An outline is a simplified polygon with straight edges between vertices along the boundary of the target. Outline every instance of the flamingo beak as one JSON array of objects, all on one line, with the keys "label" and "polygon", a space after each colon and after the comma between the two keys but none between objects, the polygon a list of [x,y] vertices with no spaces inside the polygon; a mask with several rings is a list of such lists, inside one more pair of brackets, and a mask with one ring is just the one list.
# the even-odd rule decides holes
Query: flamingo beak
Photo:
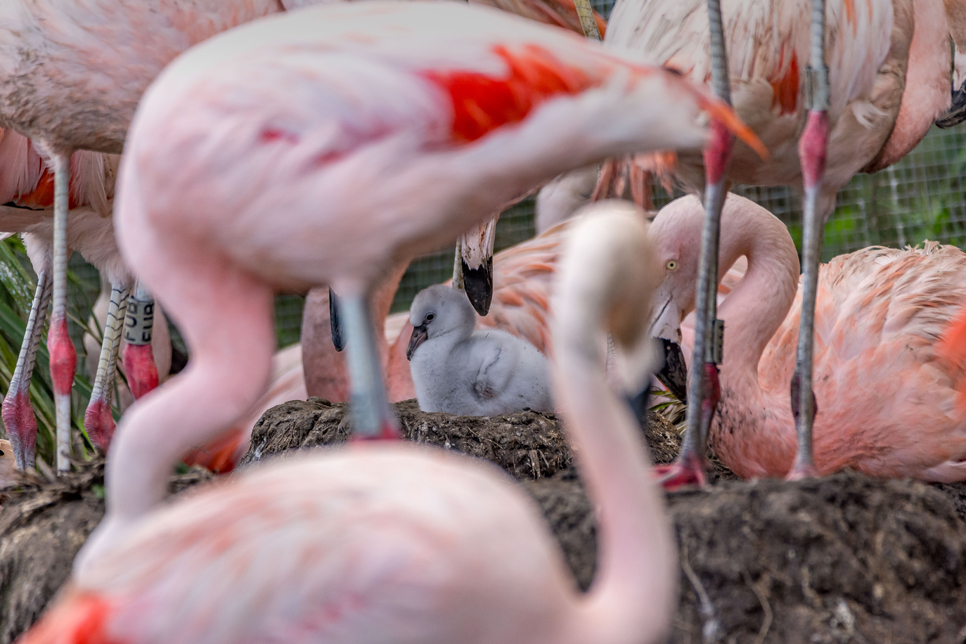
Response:
[{"label": "flamingo beak", "polygon": [[681,343],[681,332],[680,328],[683,315],[673,296],[663,284],[655,294],[654,301],[659,303],[653,314],[650,326],[650,337],[663,339],[675,343]]},{"label": "flamingo beak", "polygon": [[493,286],[493,256],[498,215],[476,226],[461,236],[458,246],[459,252],[460,275],[453,281],[457,288],[462,288],[476,312],[482,317],[488,313],[492,298]]},{"label": "flamingo beak", "polygon": [[428,335],[427,327],[424,325],[414,326],[413,330],[407,350],[406,356],[408,361],[411,361],[415,350],[427,339]]},{"label": "flamingo beak", "polygon": [[961,123],[966,120],[966,80],[960,88],[952,91],[952,100],[950,108],[941,117],[935,121],[936,126],[943,129],[951,128]]},{"label": "flamingo beak", "polygon": [[329,295],[330,330],[333,344],[336,350],[340,352],[345,348],[346,344],[344,329],[339,314],[339,310],[336,293],[330,288]]},{"label": "flamingo beak", "polygon": [[680,345],[675,342],[661,338],[664,350],[664,363],[661,369],[655,375],[666,388],[683,403],[687,404],[687,367]]},{"label": "flamingo beak", "polygon": [[664,363],[660,371],[655,375],[662,384],[683,403],[687,403],[687,368],[683,353],[680,347],[681,337],[680,327],[683,316],[679,307],[666,287],[662,285],[654,297],[660,304],[656,311],[650,327],[650,335],[661,340],[664,353]]},{"label": "flamingo beak", "polygon": [[479,315],[484,316],[488,313],[492,298],[493,286],[493,260],[491,255],[475,269],[468,266],[466,262],[462,260],[462,269],[465,292],[471,304]]}]

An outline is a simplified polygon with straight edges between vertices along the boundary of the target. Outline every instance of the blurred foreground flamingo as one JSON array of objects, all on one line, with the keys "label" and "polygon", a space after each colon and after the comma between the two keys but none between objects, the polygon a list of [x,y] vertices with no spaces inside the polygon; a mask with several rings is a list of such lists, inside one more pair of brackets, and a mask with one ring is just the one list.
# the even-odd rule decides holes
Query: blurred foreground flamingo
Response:
[{"label": "blurred foreground flamingo", "polygon": [[[966,410],[956,404],[966,387],[966,367],[945,357],[936,340],[947,336],[954,320],[966,310],[966,252],[929,242],[920,248],[901,250],[872,247],[838,257],[821,266],[816,308],[815,395],[818,410],[814,434],[815,463],[820,475],[850,467],[877,477],[908,477],[945,482],[966,480]],[[802,297],[796,248],[784,225],[769,212],[743,197],[728,195],[722,219],[721,270],[744,254],[748,270],[719,308],[729,332],[721,378],[722,400],[709,434],[715,452],[737,475],[748,478],[785,476],[792,467],[796,452],[796,436],[789,390],[793,375],[799,320],[798,300]],[[656,297],[666,304],[658,325],[674,326],[694,305],[695,241],[701,231],[701,203],[688,196],[663,208],[652,225],[662,261],[674,263]],[[960,345],[952,355],[961,357],[966,351]]]},{"label": "blurred foreground flamingo", "polygon": [[[121,249],[138,274],[152,288],[186,337],[193,363],[162,389],[130,409],[123,422],[142,430],[117,434],[107,466],[108,514],[78,560],[81,571],[161,499],[167,474],[186,445],[205,443],[231,427],[264,391],[275,341],[272,311],[274,289],[330,284],[341,294],[348,339],[354,429],[364,437],[397,436],[396,421],[387,401],[366,298],[372,287],[393,263],[440,246],[514,197],[567,169],[636,150],[702,145],[705,130],[697,120],[702,109],[747,137],[731,111],[671,71],[629,63],[578,36],[489,9],[441,3],[370,3],[305,9],[296,15],[272,17],[215,37],[172,63],[144,97],[127,144],[116,215]],[[164,446],[143,439],[162,431],[170,437]]]},{"label": "blurred foreground flamingo", "polygon": [[[950,106],[950,41],[959,54],[966,53],[966,15],[958,3],[942,0],[859,2],[852,0],[725,0],[722,5],[724,46],[729,56],[716,58],[726,64],[736,113],[759,135],[773,156],[763,163],[748,148],[737,144],[727,178],[733,182],[757,185],[791,185],[803,191],[805,215],[803,240],[804,284],[796,386],[798,393],[798,458],[792,477],[813,473],[811,452],[813,317],[823,226],[834,209],[836,193],[858,172],[883,169],[908,153]],[[619,0],[611,16],[606,42],[614,51],[637,52],[643,61],[669,65],[694,80],[708,82],[715,68],[716,52],[709,53],[709,24],[704,0]],[[703,481],[705,439],[696,414],[689,418],[689,439],[671,474],[683,481]],[[704,186],[704,159],[694,154],[678,155],[672,171],[690,188]],[[698,292],[699,309],[713,313],[711,267],[718,263],[710,259]],[[716,378],[717,370],[708,362],[692,372]],[[956,58],[958,81],[966,74],[965,56]],[[649,158],[647,168],[667,170],[662,158]],[[699,330],[700,353],[705,357],[704,337]],[[701,395],[712,414],[716,403]]]},{"label": "blurred foreground flamingo", "polygon": [[[147,86],[168,62],[187,48],[219,32],[268,15],[328,0],[159,0],[136,2],[68,0],[42,4],[29,0],[5,0],[0,6],[0,127],[14,129],[31,138],[51,160],[54,185],[44,184],[55,205],[52,263],[53,301],[48,339],[58,430],[57,470],[69,468],[70,392],[76,367],[76,351],[68,335],[66,314],[67,214],[70,204],[71,154],[78,149],[120,154],[135,108]],[[522,14],[535,20],[580,31],[580,22],[572,0],[472,0]],[[156,382],[149,343],[126,345],[125,361],[132,382],[143,392]],[[129,325],[144,339],[151,333],[153,303],[149,294],[140,288],[129,301]],[[27,173],[24,165],[1,159],[2,183]],[[107,423],[102,406],[95,416]]]},{"label": "blurred foreground flamingo", "polygon": [[[639,390],[655,357],[642,314],[661,275],[641,215],[625,204],[603,204],[575,227],[558,282],[555,384],[578,465],[596,507],[600,547],[596,577],[589,593],[579,592],[538,508],[503,471],[488,463],[440,449],[405,443],[365,443],[302,455],[251,470],[220,485],[206,487],[135,522],[127,537],[76,578],[61,600],[20,643],[166,642],[219,644],[272,641],[471,643],[657,643],[665,640],[676,605],[677,560],[672,532],[659,491],[650,478],[648,457],[628,407],[605,385],[605,332],[612,332],[627,386]],[[126,435],[160,448],[172,439],[160,425],[131,424]]]}]

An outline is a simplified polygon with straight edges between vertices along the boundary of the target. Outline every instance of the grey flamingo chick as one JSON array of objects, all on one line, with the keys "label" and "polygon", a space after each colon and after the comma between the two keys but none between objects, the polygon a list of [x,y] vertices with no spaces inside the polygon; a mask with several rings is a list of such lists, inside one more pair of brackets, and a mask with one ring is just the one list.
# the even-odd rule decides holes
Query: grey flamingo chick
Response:
[{"label": "grey flamingo chick", "polygon": [[546,357],[531,344],[505,331],[494,329],[475,331],[476,316],[467,298],[460,292],[446,285],[434,285],[420,292],[411,305],[410,321],[414,328],[407,352],[420,410],[475,416],[494,416],[528,408],[537,411],[553,411],[549,366]]}]

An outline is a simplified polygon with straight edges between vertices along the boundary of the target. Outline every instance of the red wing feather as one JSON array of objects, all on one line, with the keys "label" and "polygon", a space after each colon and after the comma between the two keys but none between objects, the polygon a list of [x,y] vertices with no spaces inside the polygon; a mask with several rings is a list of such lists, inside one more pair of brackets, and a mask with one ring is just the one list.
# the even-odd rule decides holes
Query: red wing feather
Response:
[{"label": "red wing feather", "polygon": [[505,77],[495,77],[476,71],[455,70],[445,71],[426,71],[422,75],[437,84],[450,95],[454,114],[452,126],[452,140],[461,143],[472,142],[505,125],[523,121],[534,108],[550,98],[564,94],[575,95],[593,85],[591,79],[581,71],[563,63],[542,47],[530,45],[513,52],[503,46],[494,46],[494,53],[505,60],[510,71]]}]

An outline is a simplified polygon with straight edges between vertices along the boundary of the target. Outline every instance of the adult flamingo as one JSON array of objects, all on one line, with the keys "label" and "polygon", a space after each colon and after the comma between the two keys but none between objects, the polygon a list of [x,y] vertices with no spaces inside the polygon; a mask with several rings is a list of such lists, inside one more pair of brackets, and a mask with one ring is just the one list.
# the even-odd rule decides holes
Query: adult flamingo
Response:
[{"label": "adult flamingo", "polygon": [[[966,254],[956,248],[927,242],[922,248],[901,250],[872,247],[837,257],[820,268],[816,310],[815,393],[818,410],[814,433],[815,464],[820,475],[850,467],[877,477],[913,477],[931,481],[966,481],[966,410],[956,406],[966,386],[966,369],[944,357],[937,339],[947,336],[966,304]],[[768,211],[743,198],[729,194],[723,214],[721,268],[726,268],[742,254],[747,257],[747,272],[721,304],[720,313],[729,330],[721,379],[722,401],[710,430],[711,445],[723,462],[737,474],[745,478],[785,476],[792,467],[796,452],[796,436],[789,391],[794,369],[794,349],[800,320],[798,304],[802,296],[796,248],[783,224]],[[652,224],[661,260],[673,263],[656,299],[667,302],[659,325],[673,325],[693,306],[696,263],[694,241],[700,233],[701,205],[689,196],[666,206]]]},{"label": "adult flamingo", "polygon": [[[68,334],[66,310],[67,221],[71,155],[77,149],[120,154],[134,111],[145,89],[166,64],[185,49],[217,33],[261,17],[328,0],[164,0],[160,2],[121,2],[109,0],[37,3],[31,0],[5,0],[0,7],[0,127],[12,128],[34,140],[50,159],[54,175],[53,289],[50,332],[48,336],[58,432],[58,471],[69,468],[70,393],[76,366],[76,352]],[[474,0],[524,14],[536,20],[580,31],[580,22],[572,0]],[[128,345],[126,360],[133,383],[156,382],[149,344]],[[149,294],[139,289],[129,303],[131,322],[145,333],[150,329],[152,304]],[[25,167],[4,162],[0,167],[6,177],[20,177]]]},{"label": "adult flamingo", "polygon": [[[724,40],[734,108],[761,138],[773,156],[763,164],[743,146],[737,145],[728,178],[739,183],[762,185],[791,185],[804,191],[806,217],[803,247],[805,286],[798,352],[799,370],[799,454],[793,477],[813,473],[811,452],[813,315],[823,226],[834,209],[835,195],[856,173],[884,168],[911,150],[950,105],[950,39],[955,41],[958,52],[966,52],[966,15],[955,2],[944,0],[877,2],[833,0],[826,9],[824,0],[726,0],[722,7]],[[666,64],[697,80],[708,81],[714,62],[708,51],[709,30],[702,0],[619,0],[611,17],[606,43],[617,51],[635,52],[648,62]],[[689,438],[672,474],[684,481],[703,481],[703,436],[689,423]],[[687,185],[698,188],[705,183],[702,158],[684,153],[677,158],[676,175]],[[705,291],[697,296],[712,310]],[[960,76],[965,58],[957,57]],[[710,271],[702,271],[706,284]]]},{"label": "adult flamingo", "polygon": [[[670,71],[630,63],[575,35],[490,9],[442,3],[369,3],[310,8],[238,28],[198,46],[168,67],[143,100],[126,149],[117,216],[121,249],[182,330],[192,352],[192,366],[128,412],[123,422],[149,430],[117,433],[107,471],[109,512],[79,562],[91,562],[158,500],[170,467],[185,444],[205,443],[230,427],[264,390],[273,349],[272,306],[274,289],[331,284],[341,293],[347,332],[355,430],[366,437],[398,434],[380,374],[365,296],[391,263],[438,247],[506,202],[565,170],[633,150],[701,145],[706,130],[695,120],[702,108],[746,137],[748,132],[725,107]],[[161,427],[173,435],[162,451],[140,438]],[[213,329],[213,318],[232,321]]]},{"label": "adult flamingo", "polygon": [[[220,485],[210,486],[142,518],[112,551],[75,577],[68,593],[22,640],[20,644],[52,644],[56,642],[207,642],[302,641],[462,643],[640,643],[665,641],[676,601],[677,560],[672,532],[659,491],[650,476],[647,453],[628,408],[604,383],[605,332],[612,332],[628,385],[638,390],[654,356],[641,316],[660,277],[643,220],[625,204],[608,204],[581,222],[569,242],[569,252],[558,282],[555,383],[578,464],[598,512],[600,551],[597,575],[588,594],[579,593],[537,507],[504,472],[493,465],[444,450],[407,443],[357,443],[254,468]],[[171,439],[159,424],[129,426],[130,434],[159,448]]]},{"label": "adult flamingo", "polygon": [[[50,294],[52,266],[53,217],[53,178],[43,159],[25,137],[10,130],[0,130],[0,168],[19,168],[20,172],[3,172],[0,186],[0,226],[6,232],[23,233],[27,252],[37,276],[37,287],[20,353],[2,409],[4,425],[10,437],[18,468],[25,469],[33,468],[36,437],[36,422],[29,396],[30,381]],[[134,281],[121,256],[116,244],[111,216],[115,178],[119,162],[118,156],[78,151],[73,155],[70,202],[73,224],[67,243],[97,267],[112,285],[111,298],[91,400],[85,419],[87,431],[98,447],[105,450],[115,427],[110,411],[112,382],[120,337],[120,310]],[[136,372],[142,379],[131,378],[138,394],[157,385],[157,370],[148,381],[147,370],[141,369]]]}]

